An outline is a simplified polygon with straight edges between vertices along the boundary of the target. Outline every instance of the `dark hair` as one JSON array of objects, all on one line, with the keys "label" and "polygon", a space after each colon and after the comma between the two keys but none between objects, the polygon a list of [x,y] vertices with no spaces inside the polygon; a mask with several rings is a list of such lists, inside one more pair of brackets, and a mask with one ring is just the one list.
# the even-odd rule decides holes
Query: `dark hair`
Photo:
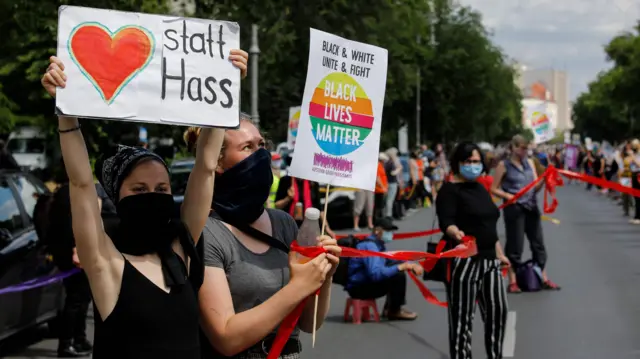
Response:
[{"label": "dark hair", "polygon": [[452,152],[450,159],[450,164],[452,172],[457,176],[460,172],[460,163],[465,161],[471,157],[474,150],[478,152],[480,156],[480,160],[483,167],[482,171],[483,173],[487,170],[485,157],[482,151],[479,146],[475,143],[470,141],[463,141],[456,145]]}]

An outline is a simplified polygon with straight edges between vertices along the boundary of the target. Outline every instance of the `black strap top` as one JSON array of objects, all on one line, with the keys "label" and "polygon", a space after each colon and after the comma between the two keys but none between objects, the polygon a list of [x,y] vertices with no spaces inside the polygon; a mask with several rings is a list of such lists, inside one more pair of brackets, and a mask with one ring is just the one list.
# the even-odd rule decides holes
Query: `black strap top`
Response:
[{"label": "black strap top", "polygon": [[199,311],[197,297],[190,280],[179,286],[172,286],[169,294],[154,284],[125,259],[125,263],[120,293],[114,311],[103,322],[94,306],[95,320],[94,359],[145,359],[168,358],[185,359],[200,358],[199,331]]}]

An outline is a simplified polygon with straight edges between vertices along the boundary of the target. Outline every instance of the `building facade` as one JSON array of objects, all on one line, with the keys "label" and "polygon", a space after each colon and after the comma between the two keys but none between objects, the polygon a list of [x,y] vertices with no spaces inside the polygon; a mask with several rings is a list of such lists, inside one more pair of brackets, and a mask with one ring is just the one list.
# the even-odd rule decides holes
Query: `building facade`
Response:
[{"label": "building facade", "polygon": [[524,99],[540,100],[556,106],[551,106],[557,108],[557,116],[554,122],[554,128],[558,131],[570,130],[574,127],[571,118],[571,110],[568,75],[564,71],[560,71],[553,69],[530,69],[525,66],[520,65],[516,65],[516,85],[521,89]]}]

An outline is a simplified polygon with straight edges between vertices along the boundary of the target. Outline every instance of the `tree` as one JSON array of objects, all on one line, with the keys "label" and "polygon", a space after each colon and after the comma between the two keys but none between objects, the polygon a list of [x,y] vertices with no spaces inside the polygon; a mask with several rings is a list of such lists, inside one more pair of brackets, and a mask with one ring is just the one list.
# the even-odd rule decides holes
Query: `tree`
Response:
[{"label": "tree", "polygon": [[436,120],[428,123],[435,136],[430,138],[456,140],[466,138],[476,140],[493,140],[500,139],[501,135],[511,136],[521,128],[520,92],[514,81],[514,72],[505,55],[490,42],[488,33],[482,24],[480,14],[467,7],[458,7],[450,9],[445,6],[444,10],[437,11],[436,37],[437,43],[433,59],[426,67],[426,86],[427,112]]},{"label": "tree", "polygon": [[613,38],[605,48],[605,52],[609,61],[613,63],[613,67],[609,71],[601,72],[595,80],[589,84],[588,91],[580,95],[573,107],[573,119],[576,131],[595,140],[608,140],[613,141],[625,139],[640,133],[640,126],[633,120],[640,115],[640,92],[636,90],[640,87],[640,21],[632,32],[627,32]]},{"label": "tree", "polygon": [[[309,27],[315,28],[354,40],[372,44],[388,49],[388,71],[382,129],[385,142],[393,143],[401,122],[415,123],[416,73],[419,68],[423,77],[421,94],[423,111],[420,119],[423,131],[430,140],[453,139],[460,137],[490,140],[518,131],[520,119],[519,94],[513,83],[513,73],[504,54],[492,44],[477,12],[465,7],[450,7],[445,0],[374,0],[365,3],[342,0],[295,1],[291,0],[276,0],[259,2],[244,0],[229,1],[195,0],[195,17],[236,21],[241,25],[241,47],[249,50],[251,25],[259,25],[260,49],[259,96],[261,125],[275,142],[285,139],[289,107],[299,105],[302,99],[309,51]],[[15,123],[45,124],[54,132],[56,122],[52,120],[53,105],[40,86],[39,79],[47,65],[48,57],[56,53],[57,5],[64,4],[153,13],[166,13],[166,0],[79,0],[54,1],[0,0],[0,29],[5,35],[7,45],[0,54],[0,116],[3,121],[1,131],[9,131]],[[87,121],[84,128],[94,153],[110,141],[119,141],[137,131],[137,125],[113,121],[92,121]],[[149,135],[167,135],[179,140],[183,128],[167,126],[149,126]],[[430,46],[432,13],[436,13],[436,46]],[[242,87],[242,99],[251,98],[247,81]],[[249,101],[241,102],[242,111],[249,112]]]}]

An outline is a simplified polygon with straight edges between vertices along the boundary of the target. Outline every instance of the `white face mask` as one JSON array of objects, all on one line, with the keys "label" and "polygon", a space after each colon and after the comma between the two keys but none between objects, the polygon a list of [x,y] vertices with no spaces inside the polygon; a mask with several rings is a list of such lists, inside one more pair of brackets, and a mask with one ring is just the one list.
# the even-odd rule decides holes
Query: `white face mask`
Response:
[{"label": "white face mask", "polygon": [[533,154],[533,150],[529,149],[527,152],[527,156],[531,157]]},{"label": "white face mask", "polygon": [[275,169],[281,169],[282,161],[283,160],[272,160],[271,166]]}]

